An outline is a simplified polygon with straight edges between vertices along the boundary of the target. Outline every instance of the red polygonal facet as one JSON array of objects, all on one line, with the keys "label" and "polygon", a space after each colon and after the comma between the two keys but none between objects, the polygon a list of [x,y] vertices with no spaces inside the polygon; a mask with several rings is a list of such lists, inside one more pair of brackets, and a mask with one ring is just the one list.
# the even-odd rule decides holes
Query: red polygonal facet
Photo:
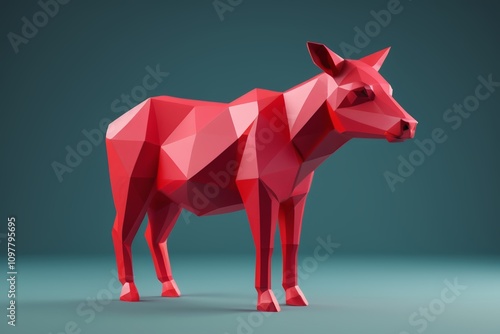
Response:
[{"label": "red polygonal facet", "polygon": [[414,137],[417,122],[393,99],[391,86],[378,72],[389,52],[388,48],[357,60],[343,59],[321,43],[307,43],[312,61],[324,72],[284,92],[255,89],[228,103],[193,100],[164,96],[150,98],[133,108],[109,125],[106,137],[106,143],[112,192],[117,213],[112,233],[120,279],[123,286],[120,300],[135,301],[140,299],[133,279],[131,243],[145,215],[149,217],[146,235],[158,278],[162,284],[162,297],[180,297],[180,291],[172,275],[166,244],[169,235],[183,208],[199,216],[225,213],[246,209],[256,249],[257,262],[255,284],[258,294],[257,308],[262,311],[279,311],[280,307],[271,288],[271,260],[276,226],[279,224],[283,255],[283,282],[287,305],[304,306],[309,304],[298,285],[297,270],[297,257],[305,203],[316,168],[351,138],[378,138],[396,142]]}]

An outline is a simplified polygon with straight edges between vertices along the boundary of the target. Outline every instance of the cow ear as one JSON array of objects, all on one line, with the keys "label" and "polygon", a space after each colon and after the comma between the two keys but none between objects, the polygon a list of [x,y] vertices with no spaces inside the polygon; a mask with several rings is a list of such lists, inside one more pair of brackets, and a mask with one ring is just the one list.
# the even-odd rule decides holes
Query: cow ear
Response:
[{"label": "cow ear", "polygon": [[367,64],[373,68],[377,71],[379,71],[388,54],[390,50],[390,47],[384,49],[362,58],[359,60]]},{"label": "cow ear", "polygon": [[343,66],[344,62],[343,58],[336,54],[323,44],[311,42],[307,42],[307,47],[311,57],[314,63],[325,72],[333,76],[337,75],[341,70]]}]

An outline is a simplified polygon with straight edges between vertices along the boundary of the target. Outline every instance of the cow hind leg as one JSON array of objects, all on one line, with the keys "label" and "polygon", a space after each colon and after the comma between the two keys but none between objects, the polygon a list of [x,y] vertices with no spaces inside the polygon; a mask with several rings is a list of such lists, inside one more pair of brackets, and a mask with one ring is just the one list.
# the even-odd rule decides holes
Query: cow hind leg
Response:
[{"label": "cow hind leg", "polygon": [[132,242],[146,213],[148,207],[155,192],[155,183],[157,168],[157,156],[158,148],[154,145],[146,143],[139,145],[125,141],[117,141],[106,139],[111,184],[114,202],[116,210],[116,216],[112,231],[112,235],[117,263],[119,279],[123,286],[120,300],[127,301],[138,301],[139,297],[134,281],[132,263],[132,252],[131,248]]},{"label": "cow hind leg", "polygon": [[177,220],[181,212],[181,208],[177,204],[172,202],[162,194],[158,193],[153,199],[148,209],[148,225],[145,233],[145,237],[149,246],[154,264],[157,276],[162,285],[162,291],[161,295],[164,297],[180,297],[180,292],[174,279],[173,279],[168,252],[167,243],[167,239]]},{"label": "cow hind leg", "polygon": [[134,280],[132,262],[132,249],[131,251],[132,242],[143,219],[147,208],[148,201],[154,181],[153,180],[138,178],[132,178],[127,182],[122,191],[115,195],[115,201],[117,209],[117,213],[112,231],[112,235],[117,263],[119,279],[123,286],[120,300],[125,301],[139,301],[139,295]]}]

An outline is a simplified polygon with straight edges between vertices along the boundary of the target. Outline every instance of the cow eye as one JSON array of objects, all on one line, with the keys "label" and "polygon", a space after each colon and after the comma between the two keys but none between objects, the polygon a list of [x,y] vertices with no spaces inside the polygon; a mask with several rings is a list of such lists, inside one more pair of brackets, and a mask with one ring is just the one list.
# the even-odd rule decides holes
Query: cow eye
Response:
[{"label": "cow eye", "polygon": [[368,94],[369,95],[367,88],[366,90],[366,87],[362,87],[354,90],[355,93],[358,98],[368,98]]},{"label": "cow eye", "polygon": [[339,107],[349,107],[353,106],[373,100],[375,96],[373,90],[368,86],[364,86],[362,87],[356,88],[350,91],[346,96],[342,102]]}]

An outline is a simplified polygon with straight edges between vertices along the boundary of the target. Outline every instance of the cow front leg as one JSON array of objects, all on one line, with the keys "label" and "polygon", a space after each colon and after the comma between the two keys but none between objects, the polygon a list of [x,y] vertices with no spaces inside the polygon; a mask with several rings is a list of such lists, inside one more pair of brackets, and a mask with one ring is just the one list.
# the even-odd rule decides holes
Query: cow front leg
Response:
[{"label": "cow front leg", "polygon": [[269,192],[262,182],[258,180],[246,180],[241,182],[238,186],[240,190],[249,221],[256,249],[256,265],[255,286],[258,295],[257,304],[257,310],[269,312],[280,312],[280,307],[271,288],[271,260],[274,243],[274,238],[278,216],[279,203]]},{"label": "cow front leg", "polygon": [[286,304],[294,306],[307,306],[308,303],[298,284],[297,266],[298,252],[303,215],[307,194],[292,197],[281,203],[279,213],[280,239],[281,237],[283,264],[283,278],[282,285],[285,290],[286,296]]}]

